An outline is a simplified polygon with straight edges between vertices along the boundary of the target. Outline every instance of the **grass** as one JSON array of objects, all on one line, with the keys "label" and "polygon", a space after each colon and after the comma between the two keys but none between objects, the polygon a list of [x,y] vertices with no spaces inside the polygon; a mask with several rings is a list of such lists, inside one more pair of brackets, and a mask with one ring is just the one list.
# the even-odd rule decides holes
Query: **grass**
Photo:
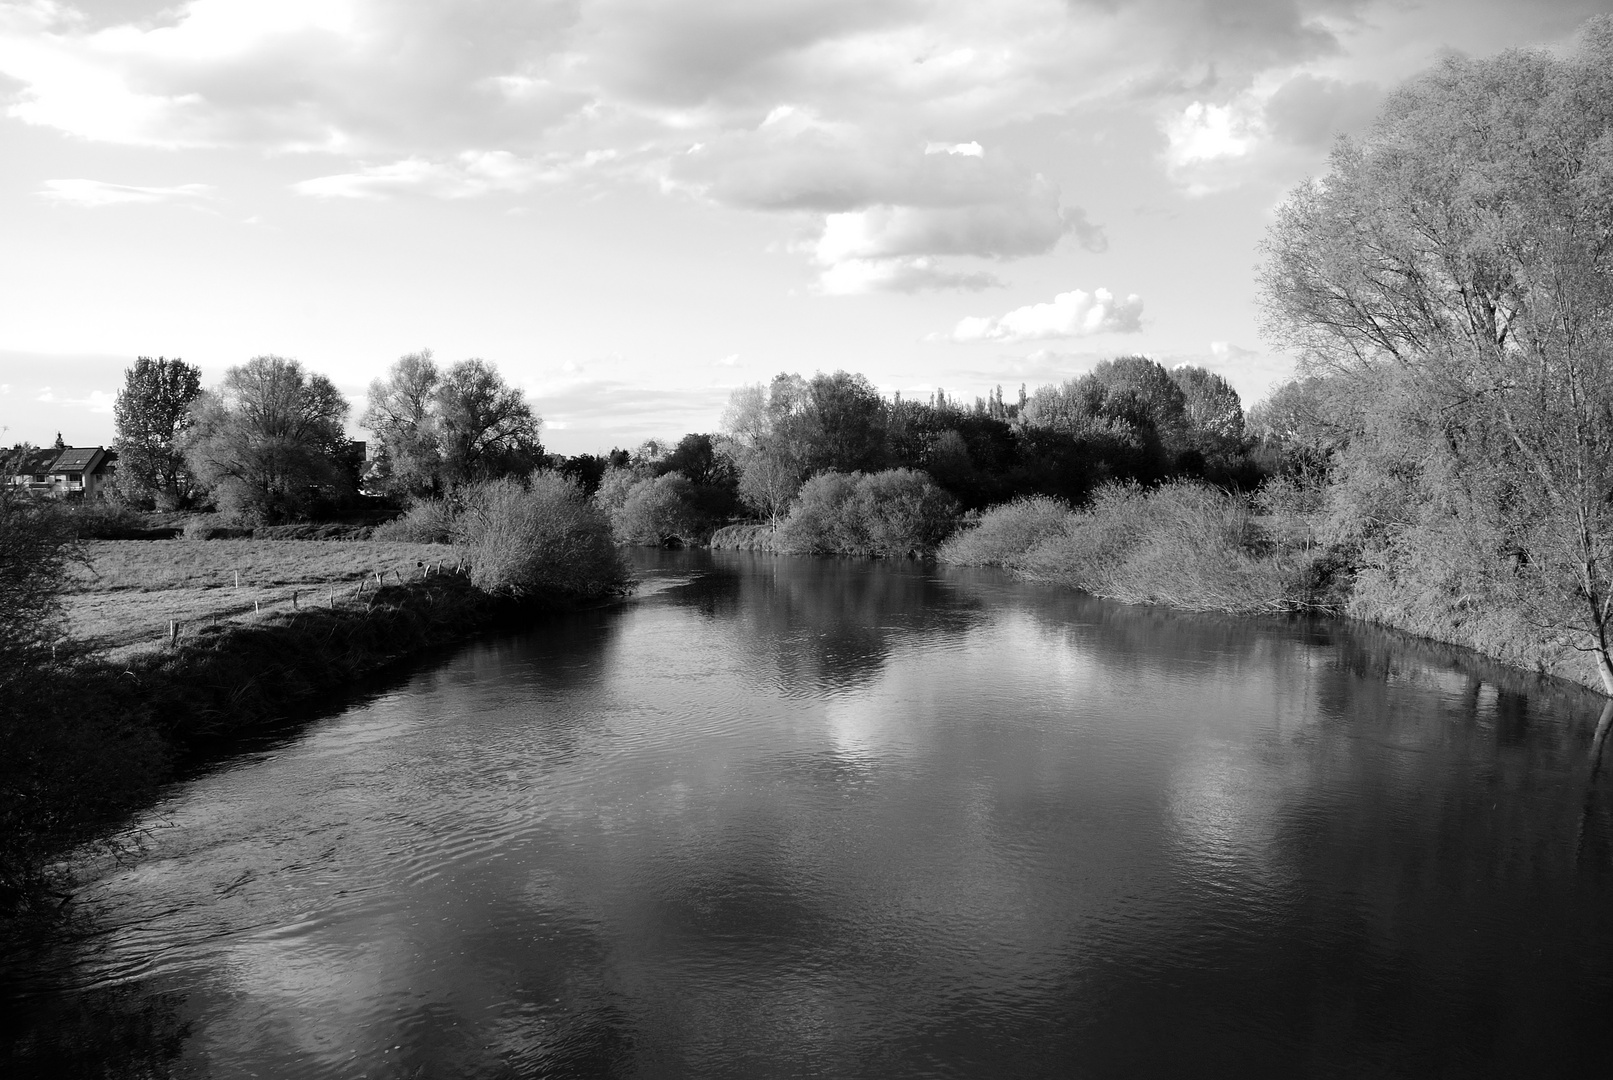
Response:
[{"label": "grass", "polygon": [[338,604],[355,601],[375,588],[375,574],[383,574],[388,585],[420,578],[423,566],[454,565],[457,556],[447,545],[370,541],[162,540],[154,541],[91,541],[84,544],[86,560],[72,568],[65,600],[68,633],[89,653],[120,661],[166,645],[171,620],[179,621],[182,636],[209,625],[248,622],[291,609],[294,593],[299,607],[328,606],[333,593]]}]

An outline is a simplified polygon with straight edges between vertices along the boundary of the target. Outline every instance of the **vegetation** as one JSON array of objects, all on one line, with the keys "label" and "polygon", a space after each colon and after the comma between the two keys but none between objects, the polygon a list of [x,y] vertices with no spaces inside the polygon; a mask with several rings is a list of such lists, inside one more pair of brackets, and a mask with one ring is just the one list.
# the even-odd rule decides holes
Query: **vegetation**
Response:
[{"label": "vegetation", "polygon": [[464,493],[464,508],[453,525],[453,542],[469,563],[472,584],[488,594],[521,598],[540,596],[572,596],[594,598],[622,591],[629,581],[627,570],[614,546],[609,521],[575,483],[555,472],[538,472],[525,482],[507,478],[477,484]]},{"label": "vegetation", "polygon": [[195,404],[191,428],[185,436],[185,458],[189,468],[210,491],[221,509],[255,521],[273,523],[305,517],[320,498],[335,499],[353,490],[357,462],[348,461],[352,451],[342,426],[350,407],[332,383],[322,375],[305,373],[297,361],[262,355],[228,371],[219,389],[201,394]]},{"label": "vegetation", "polygon": [[1158,603],[1186,609],[1237,612],[1283,611],[1321,605],[1308,551],[1283,548],[1260,526],[1253,506],[1246,498],[1201,484],[1175,481],[1150,490],[1131,484],[1101,488],[1089,505],[1074,510],[1047,498],[1024,499],[988,512],[972,530],[958,535],[942,547],[939,556],[945,563],[1006,566],[1030,579],[1071,586],[1093,594],[1130,603]]},{"label": "vegetation", "polygon": [[380,488],[401,497],[440,496],[463,484],[529,473],[544,457],[538,433],[541,423],[518,388],[509,387],[491,363],[472,358],[439,370],[429,350],[400,357],[387,376],[370,385],[369,404],[361,422],[378,439],[378,481]]},{"label": "vegetation", "polygon": [[781,525],[773,542],[774,550],[785,553],[810,553],[889,557],[906,557],[931,553],[952,528],[958,503],[924,474],[903,468],[873,473],[821,472],[803,485],[787,520]]},{"label": "vegetation", "polygon": [[125,387],[118,393],[114,408],[118,451],[117,492],[129,503],[169,510],[188,506],[198,487],[184,460],[183,439],[191,420],[191,407],[202,391],[200,369],[176,359],[140,357],[125,373]]},{"label": "vegetation", "polygon": [[1588,672],[1613,694],[1613,217],[1613,17],[1588,23],[1579,52],[1565,57],[1518,51],[1479,61],[1452,56],[1393,95],[1367,138],[1337,144],[1327,179],[1296,189],[1280,212],[1266,243],[1265,292],[1271,336],[1300,353],[1308,380],[1277,395],[1265,430],[1278,465],[1309,463],[1286,472],[1318,493],[1320,534],[1360,567],[1349,611],[1584,679]]}]

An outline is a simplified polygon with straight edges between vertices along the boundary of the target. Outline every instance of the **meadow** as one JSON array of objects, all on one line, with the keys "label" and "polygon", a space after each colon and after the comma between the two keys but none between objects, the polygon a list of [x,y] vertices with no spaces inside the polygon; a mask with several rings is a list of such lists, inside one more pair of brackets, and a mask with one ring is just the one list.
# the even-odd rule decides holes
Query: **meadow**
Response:
[{"label": "meadow", "polygon": [[176,539],[85,541],[81,560],[72,565],[63,598],[69,635],[86,651],[110,660],[124,661],[139,653],[158,650],[169,642],[170,624],[177,621],[182,637],[202,627],[252,621],[298,608],[367,602],[379,583],[398,584],[456,566],[456,553],[447,545],[381,541]]}]

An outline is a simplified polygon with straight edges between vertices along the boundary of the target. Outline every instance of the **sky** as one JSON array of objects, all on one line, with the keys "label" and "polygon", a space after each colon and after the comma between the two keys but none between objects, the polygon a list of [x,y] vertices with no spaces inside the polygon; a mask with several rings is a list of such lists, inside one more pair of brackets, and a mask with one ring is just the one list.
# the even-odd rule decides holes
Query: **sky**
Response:
[{"label": "sky", "polygon": [[1261,340],[1256,275],[1260,240],[1287,192],[1324,169],[1335,137],[1365,130],[1389,90],[1451,53],[1571,47],[1576,29],[1610,0],[392,0],[0,0],[0,442],[109,444],[122,372],[137,355],[183,357],[212,381],[256,354],[286,355],[333,379],[361,415],[367,385],[401,355],[429,347],[443,363],[480,356],[529,396],[551,451],[578,454],[716,428],[732,389],[786,372],[860,371],[885,393],[972,397],[1072,378],[1106,357],[1135,353],[1221,372],[1250,405],[1293,369]]}]

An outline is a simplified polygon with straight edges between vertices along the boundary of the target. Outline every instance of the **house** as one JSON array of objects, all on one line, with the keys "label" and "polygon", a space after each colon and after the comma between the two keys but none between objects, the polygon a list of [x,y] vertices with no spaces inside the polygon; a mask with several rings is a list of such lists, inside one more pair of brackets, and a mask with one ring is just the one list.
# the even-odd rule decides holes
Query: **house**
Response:
[{"label": "house", "polygon": [[33,494],[90,499],[103,497],[116,471],[116,453],[98,446],[85,448],[73,447],[58,449],[50,448],[30,451],[21,460],[9,481],[12,488],[22,488]]}]

